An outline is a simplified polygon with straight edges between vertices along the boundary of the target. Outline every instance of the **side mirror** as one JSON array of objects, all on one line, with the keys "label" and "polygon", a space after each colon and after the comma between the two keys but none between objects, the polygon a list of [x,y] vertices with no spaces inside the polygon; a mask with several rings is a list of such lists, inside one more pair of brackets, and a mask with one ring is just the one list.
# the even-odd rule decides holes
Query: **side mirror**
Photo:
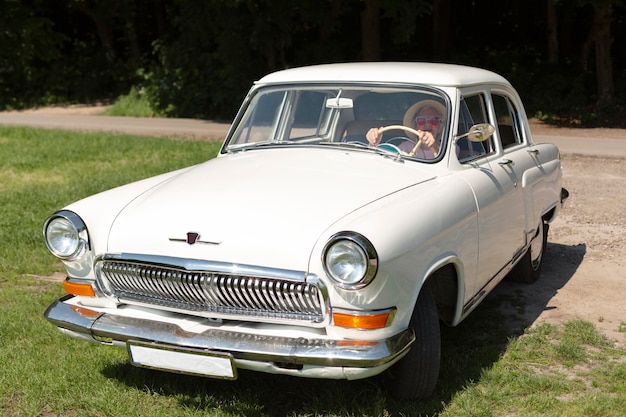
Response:
[{"label": "side mirror", "polygon": [[466,137],[472,142],[482,142],[487,140],[495,131],[495,127],[493,125],[486,123],[473,125],[470,129],[468,133],[461,135],[455,137],[455,141],[464,137]]}]

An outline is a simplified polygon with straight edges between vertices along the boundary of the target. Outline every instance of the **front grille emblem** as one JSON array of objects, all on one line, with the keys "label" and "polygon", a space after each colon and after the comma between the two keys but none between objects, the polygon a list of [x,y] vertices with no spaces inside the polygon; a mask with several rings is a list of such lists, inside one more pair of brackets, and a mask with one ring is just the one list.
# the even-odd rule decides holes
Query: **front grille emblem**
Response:
[{"label": "front grille emblem", "polygon": [[187,235],[187,243],[191,245],[196,243],[199,239],[200,238],[200,234],[195,232],[188,232]]},{"label": "front grille emblem", "polygon": [[190,245],[194,245],[194,244],[198,243],[202,244],[217,245],[221,244],[221,242],[217,242],[202,240],[200,240],[201,235],[199,233],[195,232],[188,232],[187,235],[186,239],[180,238],[169,238],[170,241],[175,242],[185,242]]}]

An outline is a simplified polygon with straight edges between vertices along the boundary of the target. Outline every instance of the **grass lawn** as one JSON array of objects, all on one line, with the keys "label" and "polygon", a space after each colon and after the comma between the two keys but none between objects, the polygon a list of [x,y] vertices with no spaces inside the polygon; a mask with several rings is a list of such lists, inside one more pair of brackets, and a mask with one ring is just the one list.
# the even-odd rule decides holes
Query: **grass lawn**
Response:
[{"label": "grass lawn", "polygon": [[48,277],[63,270],[61,263],[48,253],[42,238],[42,224],[50,213],[73,201],[122,184],[200,162],[214,156],[220,147],[218,143],[110,134],[81,133],[0,127],[0,211],[0,364],[0,416],[379,416],[623,416],[626,409],[626,352],[599,334],[591,323],[574,321],[558,326],[544,325],[513,335],[496,311],[498,300],[492,296],[456,329],[443,329],[443,354],[441,381],[434,396],[426,401],[396,401],[380,390],[374,380],[354,381],[308,380],[240,371],[239,380],[231,382],[152,371],[129,366],[124,350],[68,339],[41,316],[49,303],[64,292],[60,283]]}]

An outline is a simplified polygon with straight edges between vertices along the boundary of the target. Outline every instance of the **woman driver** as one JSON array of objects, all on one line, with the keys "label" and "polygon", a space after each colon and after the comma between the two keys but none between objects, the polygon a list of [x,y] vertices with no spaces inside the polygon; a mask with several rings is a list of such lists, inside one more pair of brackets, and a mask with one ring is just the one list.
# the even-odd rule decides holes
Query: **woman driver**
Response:
[{"label": "woman driver", "polygon": [[[406,112],[403,123],[407,126],[416,129],[418,133],[417,140],[421,141],[421,145],[415,156],[426,159],[433,159],[439,154],[441,143],[441,139],[444,108],[442,104],[432,100],[425,100],[415,104]],[[381,128],[372,128],[367,132],[366,137],[369,143],[375,146],[379,144],[382,138]],[[415,142],[407,139],[398,146],[404,152],[411,153],[415,147]],[[414,138],[414,134],[407,134]]]}]

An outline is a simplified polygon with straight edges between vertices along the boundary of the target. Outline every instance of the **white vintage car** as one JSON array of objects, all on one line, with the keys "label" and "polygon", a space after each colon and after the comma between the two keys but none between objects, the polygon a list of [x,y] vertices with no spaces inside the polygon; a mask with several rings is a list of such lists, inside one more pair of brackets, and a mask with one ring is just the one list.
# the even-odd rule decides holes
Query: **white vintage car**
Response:
[{"label": "white vintage car", "polygon": [[78,201],[53,214],[44,224],[44,237],[49,250],[62,260],[67,270],[66,293],[47,309],[44,316],[68,336],[126,348],[132,365],[227,379],[237,378],[238,369],[313,378],[360,379],[382,374],[387,387],[401,398],[429,396],[436,386],[440,364],[440,323],[457,326],[505,276],[530,283],[539,278],[549,223],[555,218],[565,197],[558,149],[554,145],[534,143],[520,98],[507,80],[487,70],[453,65],[416,63],[349,63],[287,69],[266,76],[252,85],[217,157],[201,164],[134,183]]}]

